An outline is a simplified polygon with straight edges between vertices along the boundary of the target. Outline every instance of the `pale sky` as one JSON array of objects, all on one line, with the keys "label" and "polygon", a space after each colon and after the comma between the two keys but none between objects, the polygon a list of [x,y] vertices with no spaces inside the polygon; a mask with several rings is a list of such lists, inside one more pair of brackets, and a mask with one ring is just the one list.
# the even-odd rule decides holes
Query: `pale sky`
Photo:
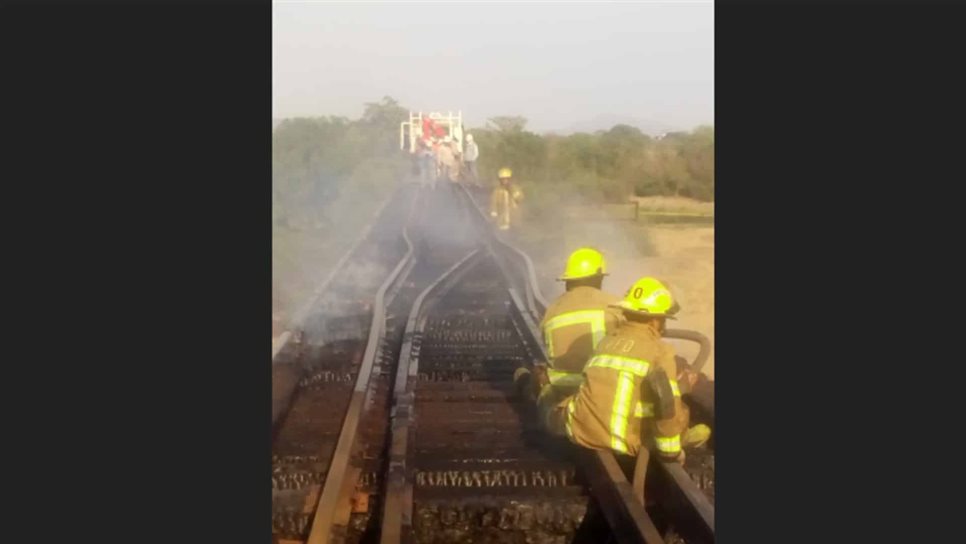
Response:
[{"label": "pale sky", "polygon": [[714,122],[714,10],[712,1],[642,2],[328,2],[275,0],[273,7],[273,117],[336,115],[359,118],[365,102],[373,102],[388,94],[413,110],[463,110],[465,126],[482,126],[488,117],[519,114],[529,119],[528,128],[535,131],[562,130],[600,118],[624,118],[684,129]]}]

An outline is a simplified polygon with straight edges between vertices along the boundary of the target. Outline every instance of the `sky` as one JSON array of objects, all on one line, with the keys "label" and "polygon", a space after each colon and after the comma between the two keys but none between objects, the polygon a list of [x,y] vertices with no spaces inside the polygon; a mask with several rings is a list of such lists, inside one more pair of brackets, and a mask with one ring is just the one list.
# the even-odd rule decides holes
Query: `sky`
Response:
[{"label": "sky", "polygon": [[488,117],[518,114],[528,119],[527,128],[538,132],[583,129],[598,122],[608,127],[618,121],[684,131],[714,121],[714,9],[712,1],[638,2],[329,2],[276,0],[273,5],[273,117],[337,115],[358,119],[365,104],[389,95],[411,110],[462,111],[466,127],[483,126]]}]

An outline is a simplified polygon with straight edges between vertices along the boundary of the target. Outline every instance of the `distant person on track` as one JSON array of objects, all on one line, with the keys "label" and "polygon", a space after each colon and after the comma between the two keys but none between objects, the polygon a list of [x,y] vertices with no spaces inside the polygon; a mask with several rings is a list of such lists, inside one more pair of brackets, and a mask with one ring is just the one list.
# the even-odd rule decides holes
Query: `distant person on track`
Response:
[{"label": "distant person on track", "polygon": [[417,152],[420,169],[420,181],[422,186],[427,187],[432,185],[434,181],[436,172],[435,160],[435,156],[432,148],[432,144],[427,140],[420,139]]},{"label": "distant person on track", "polygon": [[624,298],[614,305],[624,313],[624,321],[600,342],[584,370],[584,378],[576,394],[558,403],[548,417],[549,428],[553,433],[567,436],[574,444],[593,449],[611,449],[620,454],[635,456],[645,444],[662,459],[683,462],[682,433],[686,432],[690,416],[675,379],[677,373],[673,346],[661,340],[667,319],[673,319],[679,308],[670,291],[656,278],[644,277],[633,284]]},{"label": "distant person on track", "polygon": [[439,169],[439,181],[444,180],[451,179],[458,174],[456,157],[452,145],[452,140],[450,136],[445,136],[437,150],[437,162]]},{"label": "distant person on track", "polygon": [[466,167],[467,176],[467,180],[474,185],[479,186],[479,183],[477,167],[477,161],[479,157],[479,150],[477,145],[475,142],[472,134],[466,134],[466,147],[463,159]]},{"label": "distant person on track", "polygon": [[453,183],[457,183],[461,180],[463,157],[457,140],[453,139],[450,143],[454,158],[453,165],[449,172],[449,180]]},{"label": "distant person on track", "polygon": [[518,209],[519,203],[523,198],[522,191],[511,182],[512,172],[509,168],[501,168],[498,172],[499,184],[491,194],[490,203],[490,214],[500,230],[509,230],[511,222],[511,215],[513,211]]},{"label": "distant person on track", "polygon": [[424,186],[429,185],[432,181],[431,173],[435,160],[433,157],[433,149],[427,140],[420,139],[416,143],[416,161],[419,166],[419,185]]},{"label": "distant person on track", "polygon": [[603,279],[607,272],[606,261],[601,253],[593,248],[582,247],[572,253],[559,280],[565,282],[565,292],[548,307],[540,325],[545,349],[549,359],[546,366],[537,366],[532,374],[523,366],[513,376],[519,392],[528,399],[536,396],[541,425],[549,428],[548,417],[556,405],[569,396],[575,394],[583,380],[583,372],[596,347],[606,335],[613,332],[625,320],[621,311],[612,305],[620,303],[620,297],[601,291]]},{"label": "distant person on track", "polygon": [[441,140],[431,136],[430,141],[430,148],[432,152],[432,165],[431,169],[432,179],[432,185],[434,189],[440,176],[439,150],[442,144]]}]

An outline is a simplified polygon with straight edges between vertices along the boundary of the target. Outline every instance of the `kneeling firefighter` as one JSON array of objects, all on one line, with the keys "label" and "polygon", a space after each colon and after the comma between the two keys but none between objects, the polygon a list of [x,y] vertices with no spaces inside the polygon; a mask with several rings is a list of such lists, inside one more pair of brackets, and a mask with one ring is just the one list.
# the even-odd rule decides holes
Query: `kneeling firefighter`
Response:
[{"label": "kneeling firefighter", "polygon": [[623,320],[622,312],[612,305],[621,301],[619,297],[602,291],[603,278],[607,274],[605,257],[594,248],[582,247],[573,252],[568,259],[563,274],[557,280],[565,282],[565,292],[547,308],[540,326],[545,350],[549,359],[546,365],[535,365],[533,375],[525,368],[518,369],[515,376],[518,387],[526,396],[536,396],[542,426],[548,426],[547,417],[555,405],[568,396],[576,393],[583,379],[584,368],[598,344],[608,333],[612,333]]},{"label": "kneeling firefighter", "polygon": [[688,429],[689,411],[682,401],[676,378],[676,364],[673,346],[661,340],[667,319],[673,319],[679,308],[669,290],[659,281],[645,276],[632,285],[624,299],[614,305],[622,311],[625,319],[612,334],[602,340],[584,369],[584,378],[576,394],[558,403],[549,415],[548,424],[552,432],[565,435],[574,443],[592,449],[611,449],[617,453],[636,456],[644,445],[664,459],[683,462],[681,435]]}]

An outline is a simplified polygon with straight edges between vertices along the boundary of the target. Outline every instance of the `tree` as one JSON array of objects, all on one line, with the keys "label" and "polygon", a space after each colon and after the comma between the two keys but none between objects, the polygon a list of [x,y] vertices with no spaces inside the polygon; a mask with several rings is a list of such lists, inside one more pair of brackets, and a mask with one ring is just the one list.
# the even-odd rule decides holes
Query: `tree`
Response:
[{"label": "tree", "polygon": [[396,125],[407,118],[408,110],[399,105],[398,101],[389,96],[384,96],[380,102],[364,103],[365,109],[361,120],[365,123],[373,125],[385,126],[390,125]]},{"label": "tree", "polygon": [[371,139],[369,143],[374,146],[374,150],[378,152],[390,152],[398,146],[398,134],[400,123],[408,119],[408,110],[400,105],[396,100],[388,96],[384,96],[380,102],[366,103],[361,123],[371,130],[370,135]]}]

